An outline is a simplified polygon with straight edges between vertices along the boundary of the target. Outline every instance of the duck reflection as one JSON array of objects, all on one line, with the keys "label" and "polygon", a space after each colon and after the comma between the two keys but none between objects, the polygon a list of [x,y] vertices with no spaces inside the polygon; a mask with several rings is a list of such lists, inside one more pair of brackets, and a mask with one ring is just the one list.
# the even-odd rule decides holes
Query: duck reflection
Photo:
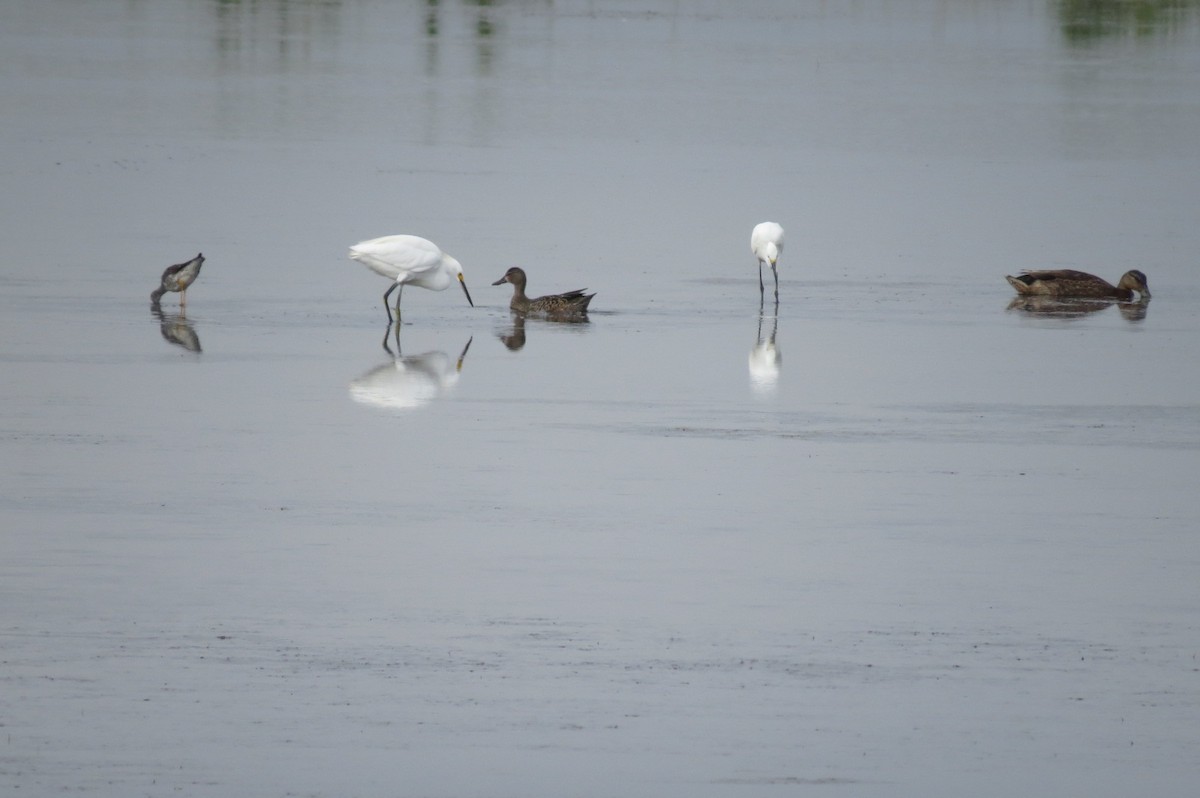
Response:
[{"label": "duck reflection", "polygon": [[[509,323],[499,328],[495,336],[511,351],[519,351],[526,345],[526,324],[529,317],[524,313],[513,311]],[[534,315],[534,324],[589,325],[590,321],[587,315],[575,313],[554,314],[545,312]]]},{"label": "duck reflection", "polygon": [[497,338],[511,351],[518,351],[523,348],[526,342],[526,329],[525,331],[526,319],[524,314],[519,314],[513,313],[511,323],[507,328],[500,330],[497,334]]},{"label": "duck reflection", "polygon": [[1083,318],[1116,305],[1121,316],[1127,321],[1136,323],[1142,321],[1146,318],[1150,301],[1148,297],[1133,301],[1121,301],[1103,298],[1092,298],[1082,299],[1041,296],[1018,296],[1009,303],[1007,310],[1035,317],[1073,320]]},{"label": "duck reflection", "polygon": [[[392,324],[383,340],[383,347],[390,357],[388,361],[370,370],[350,383],[349,392],[353,401],[380,408],[399,410],[410,410],[424,406],[449,391],[458,381],[465,357],[473,339],[469,338],[456,360],[441,351],[430,351],[417,355],[403,356],[400,348],[399,325]],[[394,327],[396,350],[388,344]]]},{"label": "duck reflection", "polygon": [[763,306],[760,305],[756,343],[749,355],[748,362],[751,388],[758,394],[770,394],[776,389],[781,368],[782,358],[776,344],[778,325],[778,303],[776,303],[774,315],[765,315]]},{"label": "duck reflection", "polygon": [[192,322],[187,319],[185,313],[181,310],[177,312],[165,313],[157,303],[151,306],[152,316],[159,322],[160,332],[163,338],[170,343],[181,347],[190,352],[198,353],[202,352],[200,340]]}]

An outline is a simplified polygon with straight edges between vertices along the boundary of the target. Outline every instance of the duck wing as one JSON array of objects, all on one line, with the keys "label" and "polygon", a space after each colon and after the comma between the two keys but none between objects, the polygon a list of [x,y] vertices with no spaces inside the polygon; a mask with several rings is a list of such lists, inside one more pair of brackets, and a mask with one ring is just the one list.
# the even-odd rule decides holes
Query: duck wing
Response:
[{"label": "duck wing", "polygon": [[1023,270],[1021,279],[1025,282],[1038,281],[1048,282],[1093,281],[1100,279],[1093,275],[1080,271],[1068,269],[1058,269],[1056,270]]},{"label": "duck wing", "polygon": [[550,299],[557,298],[565,300],[577,300],[582,298],[587,289],[578,289],[547,297],[545,298]]}]

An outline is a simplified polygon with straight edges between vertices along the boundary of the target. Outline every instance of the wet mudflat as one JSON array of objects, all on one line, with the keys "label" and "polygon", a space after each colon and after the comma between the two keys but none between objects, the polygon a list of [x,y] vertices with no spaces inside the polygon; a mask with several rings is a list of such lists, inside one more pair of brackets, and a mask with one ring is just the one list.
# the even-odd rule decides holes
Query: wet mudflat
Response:
[{"label": "wet mudflat", "polygon": [[[368,4],[84,4],[69,15],[44,3],[0,12],[5,118],[0,256],[0,536],[0,783],[12,794],[550,796],[1134,794],[1189,795],[1200,773],[1192,749],[1200,693],[1195,474],[1200,463],[1198,212],[1198,11],[1188,4],[1131,20],[1119,4],[712,4]],[[400,231],[428,236],[462,261],[476,309],[457,291],[406,290],[399,336],[384,327],[383,280],[345,257],[354,241]],[[1043,266],[1087,269],[1113,281],[1129,267],[1145,270],[1155,297],[1147,303],[1014,304],[1003,274]],[[531,295],[586,287],[598,293],[586,324],[513,318],[509,286],[489,286],[514,264],[529,272]],[[765,218],[787,227],[779,308],[760,304],[748,231]],[[203,251],[208,260],[182,315],[173,294],[153,313],[148,298],[163,268]]]}]

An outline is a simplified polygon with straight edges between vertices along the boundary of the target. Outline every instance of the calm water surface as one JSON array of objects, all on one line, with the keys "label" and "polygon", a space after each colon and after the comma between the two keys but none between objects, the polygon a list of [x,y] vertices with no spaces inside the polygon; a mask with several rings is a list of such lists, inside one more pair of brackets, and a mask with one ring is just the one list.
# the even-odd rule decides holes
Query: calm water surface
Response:
[{"label": "calm water surface", "polygon": [[[13,3],[0,10],[0,171],[5,187],[0,225],[0,786],[14,794],[529,796],[927,795],[1191,795],[1200,772],[1193,752],[1200,683],[1199,591],[1200,283],[1200,6],[1194,3],[1042,2],[623,3],[615,2]],[[463,263],[476,308],[456,292],[407,291],[399,336],[385,329],[382,279],[345,257],[349,243],[399,231],[431,237]],[[1043,267],[1146,271],[1154,297],[1148,304],[1015,305],[1003,274]],[[531,295],[585,287],[598,292],[587,324],[513,319],[497,279],[513,264],[527,269]],[[767,218],[787,227],[780,305],[760,308],[749,229]],[[147,301],[162,269],[202,251],[208,259],[183,315],[173,294],[156,314]]]}]

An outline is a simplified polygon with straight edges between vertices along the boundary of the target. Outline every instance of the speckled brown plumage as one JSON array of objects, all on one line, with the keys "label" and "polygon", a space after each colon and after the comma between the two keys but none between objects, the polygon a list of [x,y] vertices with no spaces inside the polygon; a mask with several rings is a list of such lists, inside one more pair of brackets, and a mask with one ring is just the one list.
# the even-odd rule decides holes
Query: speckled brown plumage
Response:
[{"label": "speckled brown plumage", "polygon": [[1009,283],[1022,295],[1085,298],[1110,298],[1130,300],[1136,291],[1143,299],[1151,298],[1145,274],[1138,270],[1130,270],[1123,275],[1116,286],[1094,275],[1076,270],[1062,269],[1025,271],[1018,277],[1005,276]]},{"label": "speckled brown plumage", "polygon": [[583,293],[587,289],[582,289],[530,299],[525,292],[527,281],[526,273],[519,267],[514,267],[507,270],[504,276],[492,284],[500,285],[506,282],[511,283],[514,289],[510,305],[511,310],[522,313],[567,314],[577,314],[586,313],[591,299],[596,295]]}]

